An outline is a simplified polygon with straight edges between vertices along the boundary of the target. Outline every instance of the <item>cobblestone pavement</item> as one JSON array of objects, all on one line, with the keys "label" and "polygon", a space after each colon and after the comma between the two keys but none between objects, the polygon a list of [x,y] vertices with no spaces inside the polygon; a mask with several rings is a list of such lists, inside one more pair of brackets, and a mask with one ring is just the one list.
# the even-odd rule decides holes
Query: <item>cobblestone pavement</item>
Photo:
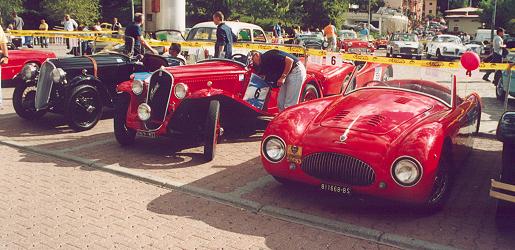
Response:
[{"label": "cobblestone pavement", "polygon": [[6,146],[0,146],[0,154],[10,160],[3,163],[0,169],[0,248],[7,249],[32,248],[39,249],[109,248],[204,249],[259,249],[263,248],[286,249],[393,249],[390,247],[265,216],[178,192],[168,190],[141,182],[116,176],[90,168],[30,153],[22,152]]},{"label": "cobblestone pavement", "polygon": [[[224,139],[217,149],[217,158],[208,164],[202,161],[202,148],[193,146],[178,147],[169,139],[154,140],[138,138],[135,146],[121,148],[115,140],[112,131],[112,114],[107,112],[103,120],[93,130],[77,133],[69,129],[61,116],[50,114],[35,122],[24,121],[15,115],[10,100],[12,89],[4,90],[5,107],[0,113],[0,143],[24,149],[15,152],[6,162],[16,165],[17,172],[8,167],[0,182],[0,188],[7,186],[30,194],[40,191],[31,184],[16,189],[10,185],[25,185],[17,182],[14,173],[31,177],[19,177],[41,183],[49,173],[65,176],[72,169],[92,170],[77,165],[63,162],[57,158],[64,157],[81,165],[95,166],[128,173],[141,179],[159,179],[188,193],[197,193],[204,198],[195,198],[178,191],[170,192],[142,183],[95,171],[77,171],[71,186],[56,186],[57,191],[63,188],[64,193],[82,196],[82,192],[89,192],[87,187],[94,187],[94,208],[108,210],[109,203],[100,197],[113,192],[116,197],[137,197],[145,207],[133,205],[135,209],[128,212],[124,208],[131,207],[125,198],[113,207],[125,216],[140,213],[160,219],[168,216],[182,225],[203,225],[215,235],[222,235],[219,239],[222,245],[245,236],[259,246],[278,248],[301,246],[301,238],[297,239],[297,229],[302,232],[316,229],[295,224],[287,230],[278,230],[281,236],[271,236],[263,232],[252,232],[252,221],[274,220],[265,215],[338,231],[351,231],[356,235],[365,230],[368,236],[377,234],[381,242],[387,242],[388,237],[396,238],[395,244],[407,248],[435,243],[440,247],[445,246],[467,249],[509,249],[515,247],[515,236],[497,232],[494,222],[495,201],[488,196],[490,179],[499,176],[501,144],[494,138],[495,128],[502,112],[502,105],[496,100],[493,85],[482,81],[480,72],[474,72],[472,79],[460,75],[460,93],[466,93],[475,90],[482,96],[483,108],[480,135],[476,140],[474,151],[464,164],[464,170],[459,173],[449,201],[443,211],[434,214],[418,213],[400,204],[363,197],[344,197],[326,193],[303,186],[284,186],[277,183],[265,173],[258,158],[260,134],[231,136]],[[101,231],[108,234],[115,234],[121,231],[134,236],[131,226],[135,223],[130,220],[117,229]],[[338,234],[317,241],[306,233],[301,237],[321,246],[318,242],[332,242]],[[218,204],[212,199],[227,201],[240,207],[251,208],[244,211]],[[32,216],[31,209],[15,212],[14,217]],[[57,157],[44,158],[31,154],[31,150],[53,155]],[[72,228],[80,227],[82,220],[72,220],[67,224]],[[36,198],[29,199],[18,193],[19,197],[31,202],[28,207],[36,206]],[[101,210],[96,215],[103,225],[112,225],[103,219]],[[34,174],[33,169],[41,169],[42,175]],[[116,188],[118,182],[129,188]],[[144,240],[135,239],[136,243],[144,244]],[[401,245],[412,240],[418,243]],[[369,243],[365,248],[378,246]],[[280,224],[269,228],[283,228]],[[176,208],[175,202],[184,208]],[[42,207],[49,205],[50,199]]]}]

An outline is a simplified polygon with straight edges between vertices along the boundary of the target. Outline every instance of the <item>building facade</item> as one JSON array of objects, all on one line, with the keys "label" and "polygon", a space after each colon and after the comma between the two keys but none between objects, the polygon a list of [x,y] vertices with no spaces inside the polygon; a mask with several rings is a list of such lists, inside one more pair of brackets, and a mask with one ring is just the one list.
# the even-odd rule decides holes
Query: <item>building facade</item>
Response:
[{"label": "building facade", "polygon": [[435,17],[437,13],[437,0],[424,0],[424,14],[426,17],[429,16]]},{"label": "building facade", "polygon": [[478,8],[468,7],[463,8],[455,9],[445,11],[446,15],[445,18],[448,24],[448,31],[455,33],[464,32],[471,35],[476,33],[475,32],[482,27],[481,19],[479,15],[482,10]]}]

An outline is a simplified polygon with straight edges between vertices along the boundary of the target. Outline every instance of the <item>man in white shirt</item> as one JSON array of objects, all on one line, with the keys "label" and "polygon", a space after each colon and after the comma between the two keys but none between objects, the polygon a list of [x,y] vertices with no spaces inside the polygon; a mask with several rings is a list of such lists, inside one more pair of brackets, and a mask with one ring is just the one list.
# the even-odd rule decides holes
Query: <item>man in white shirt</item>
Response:
[{"label": "man in white shirt", "polygon": [[2,96],[1,81],[1,66],[8,63],[8,49],[7,45],[8,41],[6,36],[1,26],[0,27],[0,108],[1,108],[3,100]]},{"label": "man in white shirt", "polygon": [[[502,61],[502,49],[506,47],[506,46],[503,42],[504,29],[502,28],[498,28],[496,34],[493,39],[492,45],[492,49],[493,53],[487,58],[485,60],[486,62],[495,63],[501,63]],[[492,70],[488,70],[485,74],[482,79],[486,81],[490,81],[489,79],[489,75],[495,71]]]},{"label": "man in white shirt", "polygon": [[[73,31],[77,29],[78,27],[78,26],[77,22],[73,19],[71,19],[70,15],[66,14],[64,17],[64,19],[62,22],[65,31]],[[70,49],[70,43],[69,38],[65,38],[67,49]]]}]

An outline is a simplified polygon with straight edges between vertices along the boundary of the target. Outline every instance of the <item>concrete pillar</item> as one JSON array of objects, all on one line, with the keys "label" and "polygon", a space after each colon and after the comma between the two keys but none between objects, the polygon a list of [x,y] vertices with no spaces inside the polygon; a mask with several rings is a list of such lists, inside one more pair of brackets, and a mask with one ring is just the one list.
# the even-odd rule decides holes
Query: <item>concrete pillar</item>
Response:
[{"label": "concrete pillar", "polygon": [[184,31],[186,27],[186,0],[161,0],[161,11],[157,15],[156,30],[165,29],[174,29]]}]

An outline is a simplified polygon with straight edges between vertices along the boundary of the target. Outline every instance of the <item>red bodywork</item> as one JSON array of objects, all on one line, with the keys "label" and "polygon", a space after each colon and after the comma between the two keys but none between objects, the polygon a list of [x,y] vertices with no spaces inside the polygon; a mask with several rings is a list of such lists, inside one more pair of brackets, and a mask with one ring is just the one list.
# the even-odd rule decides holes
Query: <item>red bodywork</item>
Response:
[{"label": "red bodywork", "polygon": [[348,53],[359,54],[372,54],[375,50],[375,49],[372,43],[358,39],[347,39],[343,40],[339,40],[338,42],[338,46],[342,52]]},{"label": "red bodywork", "polygon": [[[473,141],[472,135],[477,129],[481,106],[479,96],[473,93],[463,99],[457,98],[457,105],[453,108],[434,97],[403,89],[379,87],[371,87],[356,90],[345,95],[320,99],[296,106],[280,114],[270,123],[263,136],[263,143],[270,136],[280,137],[288,147],[297,146],[297,161],[288,154],[277,163],[273,163],[266,158],[261,151],[263,165],[267,172],[277,177],[320,187],[322,183],[351,188],[353,193],[358,193],[411,203],[422,204],[427,200],[435,181],[435,177],[444,144],[458,168],[472,147]],[[350,185],[346,183],[315,178],[304,171],[302,164],[308,156],[317,153],[332,153],[349,156],[368,164],[375,173],[375,180],[369,185]],[[402,186],[393,179],[391,171],[394,161],[405,156],[416,159],[421,165],[422,175],[418,183],[410,187]],[[432,82],[419,80],[399,81],[396,84],[411,84],[432,88],[438,93],[438,85]],[[343,170],[344,165],[332,166]],[[440,97],[449,99],[451,95],[444,96]]]},{"label": "red bodywork", "polygon": [[381,48],[385,48],[387,47],[388,41],[387,39],[378,39],[374,41],[374,47],[377,49]]},{"label": "red bodywork", "polygon": [[28,63],[36,63],[39,67],[47,58],[56,58],[56,55],[52,52],[34,50],[24,49],[18,50],[9,50],[9,63],[6,65],[2,65],[1,69],[2,71],[2,80],[10,80],[16,77],[20,72],[24,65]]},{"label": "red bodywork", "polygon": [[[222,123],[224,115],[231,115],[241,120],[247,118],[246,114],[250,114],[250,117],[265,116],[274,116],[278,113],[277,102],[278,88],[272,88],[262,111],[243,100],[253,70],[241,64],[226,60],[215,60],[191,65],[165,68],[173,76],[174,84],[182,83],[188,86],[188,92],[184,99],[178,99],[172,92],[165,119],[152,121],[159,129],[151,130],[138,118],[137,111],[138,106],[145,102],[147,86],[140,96],[135,95],[131,89],[132,81],[123,82],[116,87],[119,92],[127,92],[130,96],[130,102],[127,113],[126,126],[137,131],[152,131],[157,136],[166,135],[170,124],[183,122],[184,116],[176,115],[175,112],[181,109],[185,102],[191,103],[200,100],[217,99],[221,101],[221,109]],[[342,66],[325,66],[313,64],[309,64],[307,70],[307,78],[302,89],[309,83],[315,86],[322,97],[340,94],[346,85],[348,78],[356,66],[347,63]],[[374,68],[366,65],[361,71],[360,78],[374,79]]]}]

